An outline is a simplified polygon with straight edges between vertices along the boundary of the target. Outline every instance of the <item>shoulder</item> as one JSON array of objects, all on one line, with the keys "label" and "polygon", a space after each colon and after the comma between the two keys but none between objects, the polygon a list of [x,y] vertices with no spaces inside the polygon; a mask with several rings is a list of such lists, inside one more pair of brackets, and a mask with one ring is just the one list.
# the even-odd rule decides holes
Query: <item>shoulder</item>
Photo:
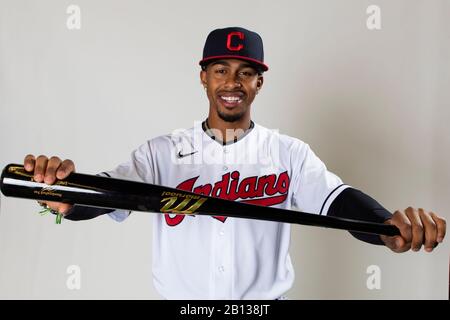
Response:
[{"label": "shoulder", "polygon": [[295,155],[302,154],[306,154],[310,148],[308,144],[300,139],[295,137],[280,133],[279,129],[270,129],[262,126],[258,124],[255,124],[255,129],[257,132],[258,139],[264,140],[271,145],[279,148],[280,152],[290,153]]},{"label": "shoulder", "polygon": [[170,133],[154,137],[148,140],[139,147],[145,149],[146,149],[150,152],[157,150],[160,152],[173,150],[174,148],[178,148],[183,145],[191,145],[194,138],[194,128],[190,128],[186,129],[176,129]]}]

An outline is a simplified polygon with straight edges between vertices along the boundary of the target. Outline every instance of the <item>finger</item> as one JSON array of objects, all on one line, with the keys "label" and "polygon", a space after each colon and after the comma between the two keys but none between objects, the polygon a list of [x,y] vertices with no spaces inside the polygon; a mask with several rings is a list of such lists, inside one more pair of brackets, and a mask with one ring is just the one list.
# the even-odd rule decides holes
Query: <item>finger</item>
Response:
[{"label": "finger", "polygon": [[56,171],[61,164],[61,159],[55,156],[53,156],[48,160],[47,169],[46,167],[44,182],[47,184],[53,184],[56,180]]},{"label": "finger", "polygon": [[[396,237],[398,236],[392,236],[380,235],[380,238],[384,243],[387,247],[393,250],[396,249]],[[392,220],[393,219],[389,219],[384,222],[386,224],[393,225]]]},{"label": "finger", "polygon": [[37,200],[38,204],[42,206],[43,207],[47,206],[47,202],[46,201],[38,200],[38,202]]},{"label": "finger", "polygon": [[56,175],[58,179],[65,179],[70,173],[75,172],[75,166],[72,160],[68,159],[67,159],[65,160],[64,160],[58,170]]},{"label": "finger", "polygon": [[[406,242],[406,240],[401,236],[388,236],[380,235],[380,237],[387,247],[393,251],[397,253],[408,251],[410,248],[410,242]],[[396,211],[392,219],[387,220],[385,223],[388,224],[393,225],[397,224],[400,228],[405,225],[404,219],[409,223],[409,221],[406,216],[400,217],[403,213],[399,211]]]},{"label": "finger", "polygon": [[411,243],[410,242],[406,242],[405,239],[400,236],[394,236],[393,239],[394,243],[394,247],[392,250],[395,252],[400,253],[408,251],[411,247]]},{"label": "finger", "polygon": [[71,204],[66,203],[58,202],[47,201],[46,203],[49,208],[55,211],[64,215],[71,209],[73,205]]},{"label": "finger", "polygon": [[58,211],[59,212],[65,216],[66,216],[68,212],[73,206],[74,205],[70,204],[62,203],[59,208]]},{"label": "finger", "polygon": [[401,236],[394,236],[390,237],[384,236],[380,236],[387,247],[393,251],[393,252],[400,253],[405,252],[409,250],[411,246],[411,244],[406,242]]},{"label": "finger", "polygon": [[397,210],[394,214],[390,222],[399,228],[401,236],[404,240],[404,243],[409,243],[412,241],[411,222],[408,218],[406,214],[404,212]]},{"label": "finger", "polygon": [[35,159],[34,155],[30,154],[28,154],[24,159],[24,167],[26,171],[30,172],[34,170],[35,163]]},{"label": "finger", "polygon": [[34,175],[34,180],[37,182],[41,182],[44,180],[44,176],[48,161],[48,159],[46,156],[42,155],[41,155],[36,159]]},{"label": "finger", "polygon": [[411,207],[408,207],[405,211],[406,214],[411,223],[412,238],[411,243],[411,247],[413,251],[419,251],[423,243],[424,234],[423,229],[423,225],[420,218],[419,214],[416,210]]},{"label": "finger", "polygon": [[437,227],[434,221],[431,217],[429,213],[426,212],[421,208],[418,209],[419,216],[422,222],[422,224],[424,228],[424,234],[425,238],[424,243],[425,251],[430,252],[434,249],[433,248],[437,245]]},{"label": "finger", "polygon": [[430,212],[430,215],[434,221],[436,225],[437,229],[437,242],[440,243],[442,242],[445,236],[446,232],[446,221],[444,218],[440,217],[433,212]]}]

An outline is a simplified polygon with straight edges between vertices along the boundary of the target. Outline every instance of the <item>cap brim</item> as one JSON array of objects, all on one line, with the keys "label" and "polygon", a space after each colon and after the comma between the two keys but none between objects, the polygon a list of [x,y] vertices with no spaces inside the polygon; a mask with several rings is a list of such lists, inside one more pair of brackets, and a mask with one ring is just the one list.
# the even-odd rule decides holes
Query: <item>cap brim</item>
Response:
[{"label": "cap brim", "polygon": [[268,71],[269,67],[261,61],[243,56],[235,55],[222,55],[220,56],[214,56],[208,57],[199,61],[199,65],[204,66],[216,60],[225,59],[237,59],[247,61],[254,65],[263,71]]}]

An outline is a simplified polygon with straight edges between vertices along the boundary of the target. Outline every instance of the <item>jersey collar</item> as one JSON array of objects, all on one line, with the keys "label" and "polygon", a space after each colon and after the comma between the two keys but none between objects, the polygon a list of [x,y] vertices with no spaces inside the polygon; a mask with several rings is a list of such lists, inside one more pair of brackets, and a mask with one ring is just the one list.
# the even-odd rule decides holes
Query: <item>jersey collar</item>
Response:
[{"label": "jersey collar", "polygon": [[234,137],[234,140],[226,142],[219,139],[214,135],[212,130],[211,129],[208,124],[208,119],[205,119],[202,123],[202,128],[206,135],[210,137],[211,139],[224,146],[226,145],[230,145],[242,140],[245,137],[252,131],[255,125],[252,119],[249,127],[242,136],[238,137]]}]

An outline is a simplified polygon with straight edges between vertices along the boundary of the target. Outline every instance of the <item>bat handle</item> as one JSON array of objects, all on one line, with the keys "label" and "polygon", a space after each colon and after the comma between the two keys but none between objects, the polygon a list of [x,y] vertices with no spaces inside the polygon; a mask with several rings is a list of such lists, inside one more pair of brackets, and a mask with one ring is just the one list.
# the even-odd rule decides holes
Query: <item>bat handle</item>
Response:
[{"label": "bat handle", "polygon": [[379,233],[382,235],[391,236],[397,236],[401,235],[400,231],[397,226],[391,225],[386,224],[386,225],[380,227],[383,228],[379,231],[383,231]]}]

